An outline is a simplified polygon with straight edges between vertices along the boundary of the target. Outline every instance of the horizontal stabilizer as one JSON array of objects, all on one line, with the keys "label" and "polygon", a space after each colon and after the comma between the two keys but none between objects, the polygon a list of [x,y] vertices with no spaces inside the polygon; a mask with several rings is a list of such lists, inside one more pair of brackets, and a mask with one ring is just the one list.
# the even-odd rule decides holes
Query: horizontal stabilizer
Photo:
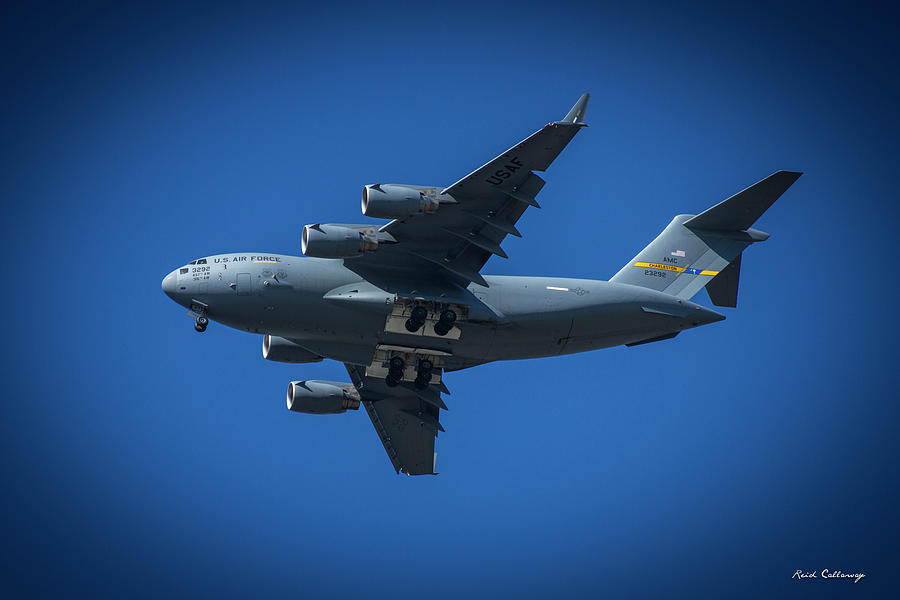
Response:
[{"label": "horizontal stabilizer", "polygon": [[747,229],[803,174],[799,172],[779,171],[682,223],[688,228],[706,230],[740,231]]},{"label": "horizontal stabilizer", "polygon": [[742,254],[740,254],[706,285],[706,289],[712,303],[717,306],[735,308],[737,301],[738,287]]}]

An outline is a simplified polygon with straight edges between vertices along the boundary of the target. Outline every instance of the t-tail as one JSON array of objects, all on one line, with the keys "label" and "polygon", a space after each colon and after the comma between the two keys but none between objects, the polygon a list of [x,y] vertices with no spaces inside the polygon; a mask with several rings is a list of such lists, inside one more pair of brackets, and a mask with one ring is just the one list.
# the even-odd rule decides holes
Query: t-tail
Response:
[{"label": "t-tail", "polygon": [[610,281],[635,285],[660,291],[688,300],[705,286],[714,306],[736,307],[742,252],[752,243],[765,241],[770,235],[750,227],[803,173],[779,171],[697,215],[677,215],[660,235],[619,271]]}]

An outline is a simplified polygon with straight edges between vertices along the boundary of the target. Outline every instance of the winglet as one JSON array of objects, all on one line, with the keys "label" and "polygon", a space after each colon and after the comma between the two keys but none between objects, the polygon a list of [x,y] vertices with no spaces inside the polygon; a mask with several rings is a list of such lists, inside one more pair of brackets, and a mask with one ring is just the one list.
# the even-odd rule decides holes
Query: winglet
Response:
[{"label": "winglet", "polygon": [[584,124],[584,117],[590,94],[588,93],[584,93],[564,118],[560,121],[561,123]]}]

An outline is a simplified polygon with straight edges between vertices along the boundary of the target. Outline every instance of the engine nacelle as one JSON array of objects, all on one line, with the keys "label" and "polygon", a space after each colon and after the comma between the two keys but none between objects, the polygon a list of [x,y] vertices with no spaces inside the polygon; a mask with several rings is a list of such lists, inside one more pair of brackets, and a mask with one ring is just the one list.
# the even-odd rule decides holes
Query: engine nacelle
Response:
[{"label": "engine nacelle", "polygon": [[300,346],[284,338],[273,336],[266,334],[263,339],[262,353],[265,359],[273,361],[289,363],[304,363],[321,362],[323,357],[311,352]]},{"label": "engine nacelle", "polygon": [[438,210],[439,204],[437,200],[428,197],[417,189],[401,185],[387,184],[377,184],[375,185],[366,185],[363,190],[361,204],[362,212],[365,216],[380,218],[403,218],[414,214],[432,212]]},{"label": "engine nacelle", "polygon": [[290,382],[287,392],[287,409],[296,412],[314,414],[335,414],[342,413],[349,409],[354,410],[359,409],[360,401],[358,394],[352,385],[333,382],[312,380]]},{"label": "engine nacelle", "polygon": [[301,248],[303,255],[321,258],[348,258],[361,255],[366,251],[373,251],[377,250],[378,243],[376,239],[365,235],[359,230],[338,225],[307,225],[303,227]]}]

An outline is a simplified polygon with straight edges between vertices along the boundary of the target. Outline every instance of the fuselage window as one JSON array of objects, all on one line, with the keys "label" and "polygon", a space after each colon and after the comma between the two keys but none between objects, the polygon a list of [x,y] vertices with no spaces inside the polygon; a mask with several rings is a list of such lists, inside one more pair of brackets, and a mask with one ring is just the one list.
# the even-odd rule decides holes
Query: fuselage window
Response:
[{"label": "fuselage window", "polygon": [[187,274],[189,272],[189,268],[185,267],[186,268],[180,268],[179,273],[183,275],[183,274]]}]

